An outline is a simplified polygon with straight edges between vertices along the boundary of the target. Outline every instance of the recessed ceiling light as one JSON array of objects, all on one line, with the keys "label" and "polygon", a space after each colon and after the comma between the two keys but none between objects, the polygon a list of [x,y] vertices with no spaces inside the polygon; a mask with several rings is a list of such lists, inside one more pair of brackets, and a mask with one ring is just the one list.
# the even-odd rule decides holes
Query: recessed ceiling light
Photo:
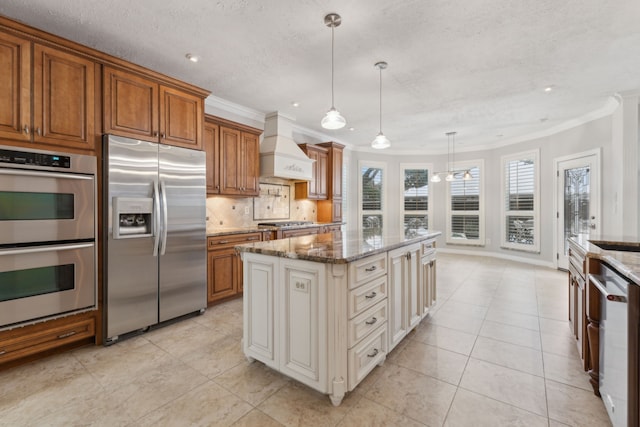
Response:
[{"label": "recessed ceiling light", "polygon": [[497,134],[496,137],[502,137],[505,135],[501,134]]},{"label": "recessed ceiling light", "polygon": [[552,91],[553,91],[553,90],[555,86],[551,85],[546,87],[545,86],[544,91],[548,93]]},{"label": "recessed ceiling light", "polygon": [[295,101],[290,104],[294,107],[299,107],[300,103],[299,105],[299,102],[295,102]]},{"label": "recessed ceiling light", "polygon": [[189,53],[184,56],[190,61],[196,63],[198,62],[200,58],[197,55]]},{"label": "recessed ceiling light", "polygon": [[354,127],[350,127],[349,129],[350,131],[354,131],[356,129]]},{"label": "recessed ceiling light", "polygon": [[546,117],[542,117],[544,118],[540,118],[540,122],[545,122],[549,119]]}]

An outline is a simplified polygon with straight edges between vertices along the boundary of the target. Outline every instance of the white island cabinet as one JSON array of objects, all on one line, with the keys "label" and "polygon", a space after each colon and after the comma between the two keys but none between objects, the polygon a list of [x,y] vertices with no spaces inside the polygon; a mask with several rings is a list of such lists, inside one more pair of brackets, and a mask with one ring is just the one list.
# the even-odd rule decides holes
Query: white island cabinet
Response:
[{"label": "white island cabinet", "polygon": [[440,233],[435,232],[409,239],[403,237],[375,240],[378,246],[373,248],[360,237],[349,238],[341,233],[326,234],[285,239],[239,246],[244,265],[243,326],[243,350],[248,359],[261,361],[270,367],[329,396],[334,405],[339,405],[345,394],[355,388],[375,366],[384,362],[387,354],[427,313],[435,298],[434,240]]}]

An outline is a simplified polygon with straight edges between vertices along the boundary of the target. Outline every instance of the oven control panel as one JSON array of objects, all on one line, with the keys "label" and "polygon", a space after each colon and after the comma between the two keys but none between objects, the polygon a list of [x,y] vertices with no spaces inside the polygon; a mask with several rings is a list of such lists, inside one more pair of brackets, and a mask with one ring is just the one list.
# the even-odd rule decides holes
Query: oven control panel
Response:
[{"label": "oven control panel", "polygon": [[18,164],[25,165],[42,166],[62,168],[67,169],[71,167],[71,160],[70,156],[19,151],[0,149],[0,163]]}]

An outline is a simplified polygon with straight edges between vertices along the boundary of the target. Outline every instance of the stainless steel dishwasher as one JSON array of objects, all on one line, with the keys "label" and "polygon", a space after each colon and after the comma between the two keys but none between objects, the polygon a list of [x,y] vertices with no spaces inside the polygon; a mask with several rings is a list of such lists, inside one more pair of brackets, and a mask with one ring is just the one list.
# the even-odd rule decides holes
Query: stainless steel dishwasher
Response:
[{"label": "stainless steel dishwasher", "polygon": [[599,327],[599,389],[604,404],[614,427],[620,427],[627,426],[628,394],[629,381],[628,374],[628,330],[628,300],[629,282],[615,271],[606,265],[602,263],[600,275],[589,274],[589,278],[600,293],[601,315]]}]

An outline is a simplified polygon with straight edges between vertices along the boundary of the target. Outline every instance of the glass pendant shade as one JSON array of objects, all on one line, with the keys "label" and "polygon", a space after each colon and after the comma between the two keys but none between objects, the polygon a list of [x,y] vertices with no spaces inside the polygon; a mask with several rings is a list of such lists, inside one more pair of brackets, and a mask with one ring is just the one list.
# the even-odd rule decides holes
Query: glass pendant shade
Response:
[{"label": "glass pendant shade", "polygon": [[468,180],[472,179],[472,175],[471,175],[469,170],[465,171],[465,172],[463,176],[463,180]]},{"label": "glass pendant shade", "polygon": [[431,182],[438,183],[436,182],[441,182],[441,178],[439,174],[434,174],[431,179]]},{"label": "glass pendant shade", "polygon": [[390,147],[390,142],[388,138],[381,132],[380,132],[372,142],[371,146],[375,149],[384,149]]},{"label": "glass pendant shade", "polygon": [[326,114],[321,121],[321,126],[326,129],[330,129],[332,130],[339,129],[343,128],[346,124],[346,120],[333,106]]},{"label": "glass pendant shade", "polygon": [[445,180],[448,181],[454,181],[455,179],[454,174],[451,172],[449,172],[446,177]]}]

